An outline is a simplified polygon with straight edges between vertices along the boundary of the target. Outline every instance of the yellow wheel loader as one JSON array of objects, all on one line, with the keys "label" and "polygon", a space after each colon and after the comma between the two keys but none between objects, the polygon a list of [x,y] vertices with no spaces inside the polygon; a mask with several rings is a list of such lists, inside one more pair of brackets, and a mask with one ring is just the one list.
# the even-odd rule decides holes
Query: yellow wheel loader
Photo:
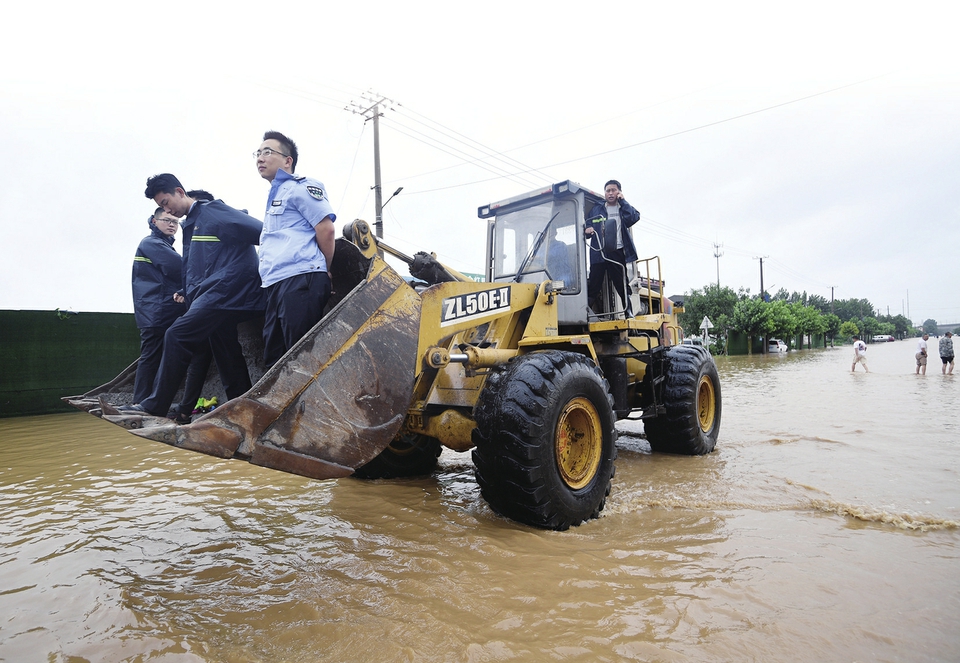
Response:
[{"label": "yellow wheel loader", "polygon": [[[135,362],[110,383],[65,401],[146,438],[224,458],[239,458],[258,465],[318,479],[342,477],[389,478],[430,474],[443,447],[472,454],[482,495],[495,512],[531,526],[561,530],[598,516],[610,491],[616,457],[617,419],[642,419],[652,451],[703,455],[715,449],[721,417],[721,391],[715,363],[703,346],[683,345],[677,318],[683,301],[666,297],[658,257],[627,265],[626,284],[635,318],[608,282],[592,309],[587,300],[588,246],[585,240],[585,213],[603,197],[568,180],[478,209],[487,231],[485,282],[476,282],[421,252],[411,258],[377,240],[363,220],[348,225],[337,243],[331,274],[334,292],[328,313],[276,365],[264,373],[257,324],[246,325],[243,341],[254,386],[244,395],[227,402],[213,371],[203,392],[224,404],[183,426],[165,418],[124,414],[115,408],[131,402]],[[412,278],[404,279],[381,257],[386,253],[408,264]]]}]

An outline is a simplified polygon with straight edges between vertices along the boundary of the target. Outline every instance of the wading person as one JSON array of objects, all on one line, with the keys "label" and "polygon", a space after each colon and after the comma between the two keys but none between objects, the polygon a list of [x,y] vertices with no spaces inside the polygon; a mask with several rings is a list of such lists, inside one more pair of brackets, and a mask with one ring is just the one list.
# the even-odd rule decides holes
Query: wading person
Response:
[{"label": "wading person", "polygon": [[336,216],[328,200],[322,182],[295,174],[299,151],[294,142],[279,132],[269,131],[264,134],[260,147],[254,154],[257,169],[261,177],[271,183],[260,241],[259,272],[265,294],[264,347],[264,364],[269,369],[307,332],[320,320],[331,293],[331,283],[328,272],[334,258],[335,235],[334,224]]},{"label": "wading person", "polygon": [[916,357],[916,374],[921,374],[925,375],[927,364],[927,341],[930,336],[925,332],[918,341]]},{"label": "wading person", "polygon": [[209,341],[228,400],[234,398],[249,390],[251,382],[237,334],[237,324],[263,311],[256,247],[263,223],[219,201],[201,202],[189,196],[177,178],[167,173],[148,178],[145,194],[170,214],[187,217],[183,220],[184,281],[187,312],[173,323],[164,335],[163,354],[152,392],[146,399],[125,410],[165,417],[194,355]]},{"label": "wading person", "polygon": [[856,335],[853,337],[854,341],[853,347],[854,351],[854,358],[851,370],[853,372],[859,362],[864,367],[865,372],[869,373],[866,360],[866,354],[867,348],[865,343],[861,340],[859,336]]},{"label": "wading person", "polygon": [[174,296],[182,286],[182,258],[173,247],[174,238],[179,225],[179,219],[158,207],[154,214],[147,218],[151,233],[140,242],[135,255],[132,272],[132,286],[135,321],[140,332],[141,350],[136,372],[133,401],[138,403],[150,395],[161,362],[164,335],[167,330],[186,309],[182,302],[175,301]]},{"label": "wading person", "polygon": [[600,295],[605,274],[612,283],[624,305],[626,318],[633,317],[632,304],[628,296],[626,281],[626,264],[637,260],[638,256],[628,229],[639,221],[640,213],[624,199],[618,180],[609,180],[604,186],[604,201],[595,204],[588,214],[585,234],[590,244],[590,271],[587,284],[588,300],[592,309],[597,313],[600,309]]},{"label": "wading person", "polygon": [[952,332],[947,331],[939,342],[939,352],[942,362],[942,373],[952,375],[954,364],[954,347],[952,337]]}]

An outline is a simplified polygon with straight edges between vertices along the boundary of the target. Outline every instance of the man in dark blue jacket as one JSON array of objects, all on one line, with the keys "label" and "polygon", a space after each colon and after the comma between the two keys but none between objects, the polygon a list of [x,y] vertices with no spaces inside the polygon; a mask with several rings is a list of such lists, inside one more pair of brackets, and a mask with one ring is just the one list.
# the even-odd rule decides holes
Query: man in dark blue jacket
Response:
[{"label": "man in dark blue jacket", "polygon": [[626,263],[637,261],[637,253],[628,229],[638,222],[640,217],[639,212],[624,199],[618,180],[610,180],[605,184],[604,191],[605,200],[594,205],[588,214],[585,233],[590,242],[590,272],[587,285],[588,297],[591,306],[595,312],[599,311],[599,299],[604,275],[608,276],[624,304],[626,317],[633,317],[632,305],[627,293],[626,278]]},{"label": "man in dark blue jacket", "polygon": [[203,202],[190,197],[177,178],[167,173],[148,178],[145,196],[152,199],[167,212],[179,217],[183,215],[184,290],[188,311],[171,325],[164,336],[163,355],[152,394],[130,410],[164,417],[186,373],[192,357],[205,342],[209,341],[228,400],[241,395],[252,386],[237,334],[237,324],[264,311],[256,249],[263,228],[260,221],[219,201]]},{"label": "man in dark blue jacket", "polygon": [[132,285],[135,320],[140,331],[141,343],[141,353],[137,368],[134,391],[134,402],[138,403],[150,395],[161,360],[164,334],[177,318],[186,311],[185,305],[174,300],[174,295],[182,286],[182,259],[173,247],[174,238],[180,221],[159,207],[148,220],[151,233],[141,241],[135,255],[132,273]]}]

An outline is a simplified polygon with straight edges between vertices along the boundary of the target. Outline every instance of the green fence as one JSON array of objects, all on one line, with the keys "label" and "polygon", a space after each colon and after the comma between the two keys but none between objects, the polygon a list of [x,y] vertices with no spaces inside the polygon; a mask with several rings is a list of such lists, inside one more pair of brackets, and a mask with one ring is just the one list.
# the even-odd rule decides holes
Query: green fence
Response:
[{"label": "green fence", "polygon": [[132,314],[110,313],[67,313],[55,311],[7,311],[0,311],[0,417],[53,413],[72,409],[60,401],[61,396],[78,395],[110,380],[139,356],[139,333]]},{"label": "green fence", "polygon": [[[741,332],[732,331],[728,333],[727,350],[727,355],[761,354],[763,350],[763,339],[758,336],[751,337],[752,343],[748,343],[748,336]],[[797,350],[808,349],[806,338],[802,334],[789,339],[783,339],[788,345],[790,350]],[[823,348],[828,344],[824,334],[813,334],[810,339],[810,349]]]}]

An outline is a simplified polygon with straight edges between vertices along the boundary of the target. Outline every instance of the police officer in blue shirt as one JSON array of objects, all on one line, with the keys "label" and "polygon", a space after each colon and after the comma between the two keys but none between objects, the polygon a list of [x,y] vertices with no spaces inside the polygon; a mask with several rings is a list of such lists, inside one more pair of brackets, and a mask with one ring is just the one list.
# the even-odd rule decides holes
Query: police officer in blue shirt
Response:
[{"label": "police officer in blue shirt", "polygon": [[137,405],[121,409],[161,416],[167,416],[173,398],[183,380],[193,356],[205,343],[209,342],[228,399],[235,398],[251,388],[251,380],[237,335],[237,324],[262,312],[263,302],[255,248],[262,230],[262,222],[219,201],[203,202],[190,197],[175,176],[165,173],[148,178],[145,194],[170,214],[187,217],[183,220],[184,281],[187,312],[173,323],[164,336],[163,355],[152,393]]},{"label": "police officer in blue shirt", "polygon": [[151,233],[140,242],[135,255],[132,272],[132,286],[135,320],[141,336],[141,352],[136,372],[133,401],[138,403],[151,393],[162,355],[164,333],[186,309],[185,305],[174,300],[174,294],[181,288],[182,272],[182,259],[173,247],[174,239],[180,221],[159,207],[147,220]]},{"label": "police officer in blue shirt", "polygon": [[306,333],[320,320],[331,293],[331,283],[328,273],[334,257],[335,236],[334,223],[336,216],[327,198],[324,185],[316,180],[294,174],[299,152],[294,142],[279,132],[267,131],[259,148],[254,154],[259,175],[271,183],[260,241],[259,272],[266,295],[264,329],[264,361],[267,368],[272,366]]}]

